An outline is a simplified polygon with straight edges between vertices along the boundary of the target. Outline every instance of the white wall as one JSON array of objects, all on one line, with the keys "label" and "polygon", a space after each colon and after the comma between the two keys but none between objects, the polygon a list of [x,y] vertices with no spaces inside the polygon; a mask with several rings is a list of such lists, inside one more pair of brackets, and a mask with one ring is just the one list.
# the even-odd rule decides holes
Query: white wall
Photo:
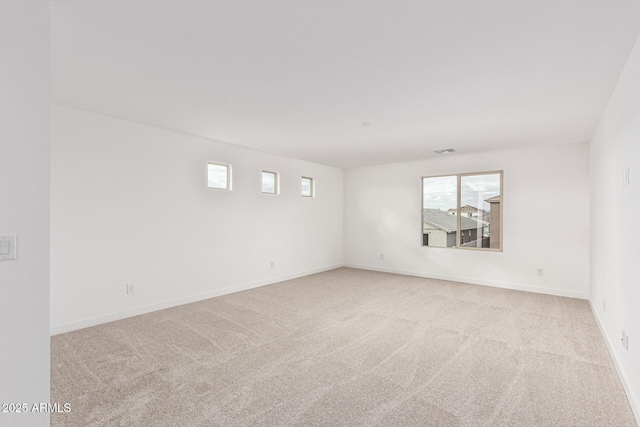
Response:
[{"label": "white wall", "polygon": [[[53,334],[153,310],[282,280],[342,265],[343,257],[343,170],[264,153],[214,141],[54,105],[52,115],[52,246],[51,321]],[[207,189],[207,161],[233,164],[233,191]],[[261,194],[261,169],[280,172],[281,195]],[[316,198],[302,198],[300,193],[302,175],[315,178]],[[125,295],[126,283],[135,283],[135,295]],[[270,261],[275,261],[275,269],[270,268]]]},{"label": "white wall", "polygon": [[[444,155],[435,159],[347,170],[345,174],[345,264],[352,266],[560,295],[587,298],[589,277],[588,266],[589,225],[588,180],[588,145],[583,143],[548,147],[485,153]],[[441,248],[421,247],[420,177],[504,169],[504,198],[503,239],[504,253]],[[536,268],[544,268],[544,277],[536,276]]]},{"label": "white wall", "polygon": [[[18,235],[18,260],[0,261],[0,403],[29,403],[49,403],[49,127],[49,0],[3,0],[0,4],[0,117],[0,235]],[[48,425],[48,415],[44,413],[10,414],[0,412],[0,426],[25,426]]]},{"label": "white wall", "polygon": [[[637,418],[640,423],[640,326],[640,285],[638,269],[640,258],[640,229],[639,225],[640,205],[640,43],[639,39],[620,78],[613,95],[590,144],[591,228],[591,267],[590,299],[616,360]],[[625,351],[620,342],[622,329],[629,334],[629,350]],[[630,185],[623,187],[622,175],[625,168],[630,168]],[[603,310],[603,300],[606,300],[606,310]]]}]

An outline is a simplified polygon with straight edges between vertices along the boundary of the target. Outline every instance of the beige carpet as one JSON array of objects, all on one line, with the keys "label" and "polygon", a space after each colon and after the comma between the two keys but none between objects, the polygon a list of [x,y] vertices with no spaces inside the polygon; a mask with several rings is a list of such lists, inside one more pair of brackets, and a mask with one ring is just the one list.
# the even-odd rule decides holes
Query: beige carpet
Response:
[{"label": "beige carpet", "polygon": [[633,415],[587,301],[479,286],[344,268],[52,337],[51,342],[52,402],[71,403],[72,413],[51,415],[52,426],[541,426],[636,426]]}]

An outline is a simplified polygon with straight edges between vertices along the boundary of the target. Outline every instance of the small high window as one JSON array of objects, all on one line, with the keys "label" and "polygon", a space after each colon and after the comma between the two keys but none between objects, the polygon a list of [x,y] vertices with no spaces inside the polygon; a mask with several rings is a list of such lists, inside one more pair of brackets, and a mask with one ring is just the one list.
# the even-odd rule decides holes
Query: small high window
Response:
[{"label": "small high window", "polygon": [[262,192],[269,194],[279,194],[279,186],[278,173],[274,172],[262,170]]},{"label": "small high window", "polygon": [[314,182],[313,178],[307,177],[302,177],[301,182],[302,193],[301,193],[303,197],[314,197]]},{"label": "small high window", "polygon": [[209,162],[208,165],[208,188],[217,189],[231,190],[231,165],[219,163]]}]

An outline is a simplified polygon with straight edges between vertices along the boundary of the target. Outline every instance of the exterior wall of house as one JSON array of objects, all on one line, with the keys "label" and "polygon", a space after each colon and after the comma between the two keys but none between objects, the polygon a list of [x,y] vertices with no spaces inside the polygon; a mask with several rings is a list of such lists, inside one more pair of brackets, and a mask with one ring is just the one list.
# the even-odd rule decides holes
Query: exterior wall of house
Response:
[{"label": "exterior wall of house", "polygon": [[461,244],[463,244],[467,243],[471,241],[477,240],[478,233],[478,229],[470,229],[466,230],[461,231]]},{"label": "exterior wall of house", "polygon": [[490,203],[491,208],[490,213],[490,217],[491,219],[489,227],[490,241],[490,248],[497,249],[501,248],[501,211],[501,205],[500,201],[495,203]]},{"label": "exterior wall of house", "polygon": [[456,232],[450,232],[452,233],[447,233],[447,247],[452,247],[456,246]]},{"label": "exterior wall of house", "polygon": [[434,247],[446,247],[448,242],[447,237],[447,233],[442,230],[429,225],[425,223],[423,229],[423,234],[429,234],[429,246]]}]

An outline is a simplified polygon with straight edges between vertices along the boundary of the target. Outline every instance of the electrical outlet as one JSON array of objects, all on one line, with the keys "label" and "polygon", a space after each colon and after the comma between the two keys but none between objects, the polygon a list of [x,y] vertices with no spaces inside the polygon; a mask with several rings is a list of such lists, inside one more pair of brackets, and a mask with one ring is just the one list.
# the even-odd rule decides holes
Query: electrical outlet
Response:
[{"label": "electrical outlet", "polygon": [[380,255],[380,259],[383,260],[384,260],[384,254],[381,253]]},{"label": "electrical outlet", "polygon": [[127,284],[126,287],[126,294],[134,294],[135,289],[135,285],[133,284]]},{"label": "electrical outlet", "polygon": [[12,236],[0,236],[0,260],[16,260],[16,236],[14,235]]},{"label": "electrical outlet", "polygon": [[537,276],[543,276],[544,274],[544,270],[541,268],[537,268]]},{"label": "electrical outlet", "polygon": [[626,351],[628,351],[628,341],[629,337],[623,329],[622,333],[622,337],[621,340],[622,344]]},{"label": "electrical outlet", "polygon": [[271,269],[274,269],[275,267],[275,262],[273,261],[271,261],[270,266]]}]

